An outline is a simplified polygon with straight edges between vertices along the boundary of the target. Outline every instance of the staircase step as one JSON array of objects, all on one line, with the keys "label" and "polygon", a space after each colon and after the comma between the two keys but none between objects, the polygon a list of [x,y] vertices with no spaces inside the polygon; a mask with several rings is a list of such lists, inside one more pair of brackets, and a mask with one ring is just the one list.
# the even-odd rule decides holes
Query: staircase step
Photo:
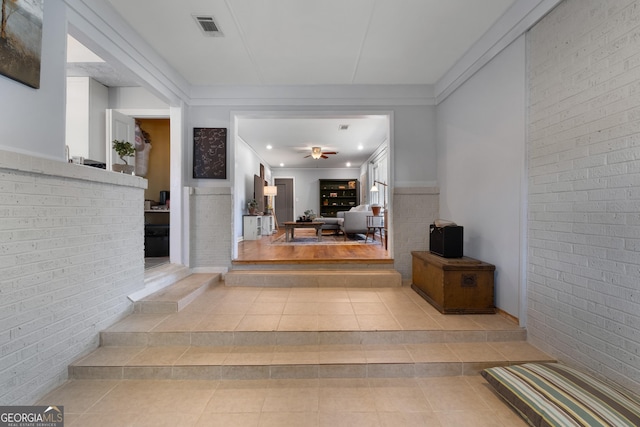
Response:
[{"label": "staircase step", "polygon": [[131,301],[136,302],[143,299],[156,292],[178,281],[191,274],[190,269],[185,266],[177,264],[166,264],[149,269],[145,271],[144,288],[128,296]]},{"label": "staircase step", "polygon": [[227,273],[224,279],[226,286],[284,287],[361,287],[379,288],[386,287],[402,287],[402,277],[398,271],[391,269],[343,269],[339,270],[331,269],[306,269],[302,270],[234,270]]},{"label": "staircase step", "polygon": [[220,281],[221,274],[217,273],[199,273],[192,274],[134,303],[134,311],[138,313],[173,313],[181,310],[200,295],[213,283]]},{"label": "staircase step", "polygon": [[[119,347],[134,346],[170,346],[183,345],[206,346],[228,346],[291,345],[295,344],[306,345],[362,345],[395,344],[400,345],[429,343],[492,342],[522,342],[526,340],[526,330],[522,328],[506,330],[473,331],[455,330],[399,330],[377,331],[179,331],[161,332],[134,330],[127,330],[127,325],[122,325],[121,330],[107,330],[100,333],[101,346],[115,346]],[[151,317],[149,325],[157,324],[162,320]]]},{"label": "staircase step", "polygon": [[[351,278],[347,288],[335,286],[343,272],[333,276],[332,287],[296,288],[294,281],[287,287],[234,287],[220,282],[200,288],[194,285],[202,275],[194,274],[138,303],[139,312],[131,314],[100,334],[101,347],[69,366],[69,377],[76,379],[214,379],[359,378],[457,376],[473,375],[488,367],[538,361],[554,361],[526,341],[526,330],[504,316],[492,314],[476,315],[442,315],[409,287],[363,288],[351,286],[357,279]],[[178,311],[185,298],[193,299],[198,292],[203,293],[183,311]],[[163,312],[169,304],[173,304],[173,313]],[[179,292],[183,286],[191,289]],[[301,272],[312,276],[318,273]]]},{"label": "staircase step", "polygon": [[225,346],[102,347],[73,364],[69,368],[69,377],[76,379],[251,379],[313,378],[369,378],[392,377],[419,377],[476,375],[483,369],[494,366],[502,366],[527,362],[550,362],[555,360],[526,342],[491,342],[475,343],[461,342],[452,343],[380,344]]}]

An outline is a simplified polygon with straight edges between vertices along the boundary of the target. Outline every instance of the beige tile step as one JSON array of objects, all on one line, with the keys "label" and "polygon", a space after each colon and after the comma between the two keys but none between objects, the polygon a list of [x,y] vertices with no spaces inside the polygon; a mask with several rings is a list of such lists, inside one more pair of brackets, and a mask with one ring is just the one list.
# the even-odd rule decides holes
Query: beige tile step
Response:
[{"label": "beige tile step", "polygon": [[139,347],[102,347],[71,365],[69,369],[69,377],[73,379],[204,379],[208,380],[227,379],[335,378],[429,377],[444,376],[477,375],[479,371],[488,367],[538,361],[554,361],[551,357],[525,342],[503,342],[462,343],[369,344],[228,346],[205,347],[197,346]]},{"label": "beige tile step", "polygon": [[224,276],[225,286],[281,287],[332,287],[371,288],[398,287],[402,286],[402,277],[398,271],[391,269],[377,269],[343,269],[339,270],[319,269],[291,270],[232,270]]},{"label": "beige tile step", "polygon": [[[266,345],[361,345],[394,344],[398,345],[432,343],[489,342],[501,342],[505,341],[516,342],[526,341],[526,330],[522,328],[502,330],[416,330],[358,331],[157,331],[142,331],[140,327],[132,328],[123,323],[120,327],[100,332],[101,346],[152,346],[156,347],[188,345],[199,346],[218,346],[241,345],[247,346]],[[158,319],[151,317],[145,328],[147,329],[158,323]]]},{"label": "beige tile step", "polygon": [[145,270],[144,287],[141,289],[129,295],[128,298],[135,303],[164,288],[178,281],[191,274],[190,269],[185,266],[177,264],[165,264]]},{"label": "beige tile step", "polygon": [[134,303],[134,312],[141,313],[172,313],[180,311],[199,296],[210,286],[215,283],[220,281],[222,275],[219,273],[199,273],[189,275]]},{"label": "beige tile step", "polygon": [[371,259],[363,260],[359,259],[345,260],[320,259],[318,260],[297,260],[293,262],[289,260],[260,260],[244,261],[232,260],[232,271],[244,270],[258,270],[262,271],[269,270],[367,270],[371,269],[380,270],[394,270],[394,259],[388,258],[382,258],[380,259]]}]

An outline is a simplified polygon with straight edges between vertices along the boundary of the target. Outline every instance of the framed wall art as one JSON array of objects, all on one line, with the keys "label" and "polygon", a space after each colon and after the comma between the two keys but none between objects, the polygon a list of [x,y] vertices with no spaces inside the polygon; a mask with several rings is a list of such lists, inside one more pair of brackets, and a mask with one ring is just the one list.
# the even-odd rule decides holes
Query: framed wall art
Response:
[{"label": "framed wall art", "polygon": [[2,7],[0,25],[0,74],[36,89],[40,87],[40,80],[43,10],[43,0],[0,0]]},{"label": "framed wall art", "polygon": [[193,174],[193,178],[200,179],[227,179],[227,128],[194,128]]}]

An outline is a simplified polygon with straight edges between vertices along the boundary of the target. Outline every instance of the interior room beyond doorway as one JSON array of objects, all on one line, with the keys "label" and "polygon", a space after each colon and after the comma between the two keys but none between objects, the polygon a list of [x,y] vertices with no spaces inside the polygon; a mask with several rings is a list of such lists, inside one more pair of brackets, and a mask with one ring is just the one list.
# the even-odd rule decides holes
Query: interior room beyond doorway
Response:
[{"label": "interior room beyond doorway", "polygon": [[[236,159],[244,159],[234,173],[236,203],[234,207],[236,244],[233,260],[243,261],[259,252],[263,258],[282,259],[286,251],[282,249],[276,249],[267,241],[275,237],[264,233],[261,237],[262,242],[247,242],[244,230],[245,216],[249,214],[247,202],[253,199],[262,199],[263,191],[255,191],[256,182],[263,182],[265,186],[278,187],[278,194],[272,199],[280,228],[285,220],[295,220],[307,212],[320,216],[324,209],[332,217],[326,207],[328,194],[322,194],[320,185],[323,180],[344,180],[354,184],[357,196],[345,209],[354,208],[363,211],[370,211],[370,203],[383,203],[383,196],[371,192],[374,180],[386,183],[389,187],[380,187],[386,192],[387,210],[392,205],[391,160],[392,145],[391,130],[392,112],[283,111],[253,112],[232,114],[233,143]],[[346,256],[351,259],[356,252],[364,259],[392,259],[393,250],[391,238],[386,249],[376,248],[377,253],[366,255],[358,249],[350,248],[353,253]],[[280,180],[292,179],[293,184],[292,207],[281,209],[282,199]],[[325,251],[317,247],[303,249],[316,258],[322,258],[324,253],[340,251],[335,247]],[[296,253],[290,257],[293,262],[302,249],[296,247]],[[320,155],[312,155],[317,148]],[[389,226],[387,237],[393,232]],[[287,219],[291,209],[291,219]]]},{"label": "interior room beyond doorway", "polygon": [[145,151],[148,158],[147,170],[144,176],[147,180],[148,184],[145,195],[145,269],[169,263],[170,230],[170,119],[160,119],[140,118],[135,121],[145,135],[145,143],[151,148]]}]

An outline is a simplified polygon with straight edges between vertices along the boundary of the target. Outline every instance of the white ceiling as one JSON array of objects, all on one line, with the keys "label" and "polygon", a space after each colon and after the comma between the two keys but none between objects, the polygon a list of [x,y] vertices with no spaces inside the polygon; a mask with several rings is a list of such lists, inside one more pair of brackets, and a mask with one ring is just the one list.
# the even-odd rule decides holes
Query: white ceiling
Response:
[{"label": "white ceiling", "polygon": [[[273,167],[300,168],[340,168],[351,167],[356,168],[363,164],[388,138],[389,122],[385,115],[364,116],[318,117],[292,115],[288,117],[269,118],[265,117],[241,117],[238,132],[240,137],[254,149],[266,163]],[[315,159],[308,157],[313,146],[319,146],[323,151],[336,151],[337,155],[327,155],[327,159]],[[340,130],[340,125],[348,125],[348,129]]]},{"label": "white ceiling", "polygon": [[[434,85],[516,0],[179,0],[107,0],[128,23],[174,68],[193,86],[234,85],[284,85],[415,84]],[[278,117],[241,117],[238,121],[239,136],[270,166],[278,168],[281,161],[287,167],[345,167],[346,161],[358,168],[387,137],[388,125],[385,117],[332,116],[314,117],[294,115],[283,115]],[[114,67],[76,58],[72,75],[91,75],[108,86],[126,86],[132,84],[131,76],[116,75]],[[211,15],[222,32],[222,37],[206,37],[201,31],[193,15]],[[326,151],[339,151],[327,160],[303,159],[312,146],[320,146]],[[338,124],[350,124],[349,131],[338,131]],[[266,150],[268,143],[275,148]]]},{"label": "white ceiling", "polygon": [[[134,28],[192,85],[212,85],[229,84],[240,85],[397,84],[434,84],[490,27],[515,0],[193,0],[108,0],[124,19]],[[193,18],[194,14],[212,15],[224,35],[220,37],[205,37]]]}]

